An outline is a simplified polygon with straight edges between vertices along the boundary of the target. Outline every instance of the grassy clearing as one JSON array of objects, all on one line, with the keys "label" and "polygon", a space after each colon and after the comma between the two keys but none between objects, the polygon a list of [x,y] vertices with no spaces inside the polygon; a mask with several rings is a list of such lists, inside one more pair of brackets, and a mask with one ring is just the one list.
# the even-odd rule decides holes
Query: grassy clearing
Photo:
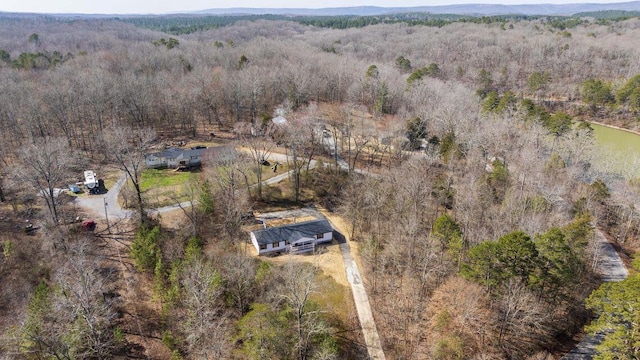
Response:
[{"label": "grassy clearing", "polygon": [[316,283],[318,286],[318,291],[311,294],[310,300],[316,302],[320,307],[326,311],[324,314],[328,322],[335,330],[337,335],[336,340],[338,341],[342,358],[354,358],[353,354],[349,355],[354,348],[354,344],[363,343],[364,340],[359,330],[359,324],[356,313],[355,304],[349,287],[337,283],[332,277],[320,273],[316,278]]},{"label": "grassy clearing", "polygon": [[318,302],[324,309],[331,309],[331,314],[343,324],[348,324],[350,318],[355,312],[355,310],[350,289],[348,287],[338,283],[331,276],[324,274],[320,274],[316,277],[316,281],[319,290],[311,295],[311,300]]},{"label": "grassy clearing", "polygon": [[171,170],[145,169],[142,174],[140,183],[141,191],[145,192],[156,188],[178,186],[187,183],[191,177],[191,173],[187,172],[175,172]]},{"label": "grassy clearing", "polygon": [[[142,194],[147,207],[152,208],[156,208],[175,204],[176,203],[188,201],[190,198],[190,192],[188,188],[189,181],[199,175],[188,172],[176,172],[169,170],[147,169],[142,173],[140,185]],[[131,207],[135,202],[133,199],[134,195],[131,183],[128,181],[121,194],[125,194],[131,200],[123,202],[124,207]]]}]

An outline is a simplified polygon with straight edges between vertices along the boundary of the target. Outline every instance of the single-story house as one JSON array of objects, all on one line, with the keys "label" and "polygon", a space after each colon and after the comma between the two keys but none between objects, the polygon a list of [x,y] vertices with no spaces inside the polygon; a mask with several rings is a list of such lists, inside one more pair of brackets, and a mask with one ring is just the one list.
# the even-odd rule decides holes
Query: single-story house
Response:
[{"label": "single-story house", "polygon": [[194,147],[189,149],[173,148],[169,148],[163,151],[155,153],[145,154],[145,160],[146,166],[152,168],[176,168],[180,166],[191,167],[196,167],[201,165],[202,159],[206,149],[206,147]]},{"label": "single-story house", "polygon": [[333,229],[329,222],[325,219],[320,219],[262,229],[254,231],[250,233],[252,243],[260,255],[272,253],[288,252],[295,254],[312,251],[314,250],[317,244],[331,242],[333,239]]}]

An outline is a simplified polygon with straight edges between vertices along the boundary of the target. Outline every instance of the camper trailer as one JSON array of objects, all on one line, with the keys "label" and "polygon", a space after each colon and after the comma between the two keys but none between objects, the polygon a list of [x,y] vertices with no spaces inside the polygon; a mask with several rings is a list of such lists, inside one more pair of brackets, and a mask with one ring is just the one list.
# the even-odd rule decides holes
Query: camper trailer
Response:
[{"label": "camper trailer", "polygon": [[88,171],[84,171],[84,175],[85,179],[84,184],[86,188],[90,190],[96,188],[98,184],[98,183],[96,179],[96,174],[91,170],[86,170]]}]

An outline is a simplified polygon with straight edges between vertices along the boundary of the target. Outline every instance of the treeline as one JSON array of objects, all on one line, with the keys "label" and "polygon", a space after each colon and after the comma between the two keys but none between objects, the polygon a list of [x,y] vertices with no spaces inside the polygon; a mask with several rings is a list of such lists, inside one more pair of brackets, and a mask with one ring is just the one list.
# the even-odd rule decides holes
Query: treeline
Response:
[{"label": "treeline", "polygon": [[572,16],[507,15],[491,16],[471,16],[450,14],[406,13],[369,16],[348,16],[344,15],[336,16],[296,16],[274,15],[227,15],[205,16],[174,16],[140,17],[125,18],[121,20],[139,26],[176,35],[185,34],[232,25],[240,21],[275,20],[284,20],[295,21],[301,24],[324,28],[338,29],[359,28],[372,25],[405,23],[412,26],[442,27],[455,22],[483,24],[504,24],[508,22],[541,20],[553,28],[564,30],[568,28],[573,28],[581,24],[590,22],[583,17],[592,17],[600,21],[620,21],[639,16],[635,12],[621,12],[607,11],[579,14]]},{"label": "treeline", "polygon": [[[638,17],[640,13],[632,11],[612,10],[603,11],[580,13],[569,16],[520,15],[514,14],[490,16],[475,16],[451,14],[411,13],[405,13],[365,16],[349,15],[321,16],[277,15],[270,14],[254,15],[231,14],[227,15],[167,15],[163,16],[125,17],[114,19],[132,24],[136,26],[175,35],[182,35],[229,26],[242,21],[275,20],[295,21],[301,24],[324,28],[338,29],[359,28],[372,25],[405,23],[412,26],[418,26],[441,27],[455,22],[485,24],[505,24],[510,22],[539,20],[548,23],[551,27],[562,30],[590,22],[586,18],[594,18],[597,24],[605,25]],[[0,20],[13,21],[25,18],[31,20],[34,16],[26,15],[19,17],[12,15],[2,15]],[[50,21],[60,21],[53,17],[43,17]]]},{"label": "treeline", "polygon": [[304,25],[311,25],[316,27],[338,29],[359,28],[372,25],[381,24],[406,23],[413,25],[435,26],[440,27],[466,17],[458,15],[447,15],[416,13],[408,13],[406,14],[393,14],[382,16],[297,16],[275,15],[243,15],[173,16],[139,17],[122,18],[121,20],[139,26],[176,35],[192,33],[198,31],[213,29],[231,25],[241,21],[274,20],[280,20],[295,21]]},{"label": "treeline", "polygon": [[303,17],[297,16],[292,19],[304,25],[311,25],[316,27],[338,29],[359,28],[372,25],[383,24],[387,24],[406,23],[410,25],[420,25],[434,27],[441,27],[456,21],[461,21],[465,16],[449,14],[411,13],[404,13],[400,14],[392,14],[381,16],[325,16]]},{"label": "treeline", "polygon": [[201,16],[194,15],[190,16],[157,16],[135,17],[128,17],[120,19],[125,22],[133,24],[136,26],[148,28],[154,30],[176,35],[187,34],[232,25],[240,21],[273,20],[289,20],[291,17],[278,15],[249,15]]},{"label": "treeline", "polygon": [[588,17],[592,17],[596,19],[603,20],[598,23],[606,23],[607,20],[616,21],[626,20],[627,19],[640,16],[640,11],[610,10],[604,10],[602,11],[577,13],[572,16],[578,18]]}]

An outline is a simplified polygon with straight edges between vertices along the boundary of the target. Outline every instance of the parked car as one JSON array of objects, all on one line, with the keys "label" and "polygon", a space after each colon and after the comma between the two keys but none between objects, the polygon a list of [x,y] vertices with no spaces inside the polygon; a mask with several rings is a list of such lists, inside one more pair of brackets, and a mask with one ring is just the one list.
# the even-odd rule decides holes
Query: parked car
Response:
[{"label": "parked car", "polygon": [[86,220],[82,223],[81,227],[83,230],[92,232],[96,229],[97,223],[93,220]]}]

